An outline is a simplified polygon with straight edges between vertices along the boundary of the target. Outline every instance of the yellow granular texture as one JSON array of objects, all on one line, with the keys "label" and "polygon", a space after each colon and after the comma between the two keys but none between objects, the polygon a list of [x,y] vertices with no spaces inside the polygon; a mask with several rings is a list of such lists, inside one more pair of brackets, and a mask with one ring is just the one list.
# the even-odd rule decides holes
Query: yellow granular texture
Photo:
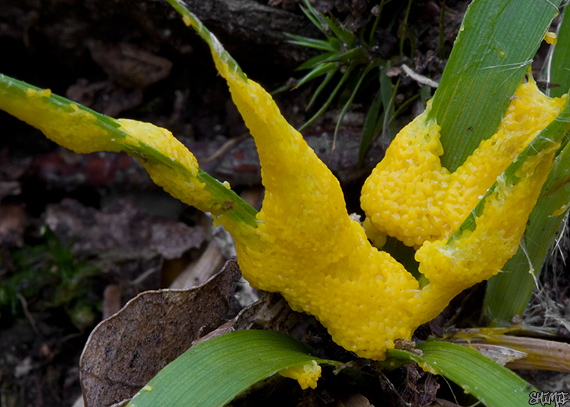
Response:
[{"label": "yellow granular texture", "polygon": [[540,92],[533,79],[529,78],[528,83],[521,83],[512,99],[498,130],[490,139],[483,141],[470,157],[453,174],[441,165],[440,156],[444,153],[440,141],[440,128],[433,120],[427,121],[428,109],[400,132],[387,150],[384,158],[378,165],[364,184],[361,199],[362,208],[378,231],[397,238],[407,245],[418,247],[426,240],[431,241],[448,237],[463,221],[482,196],[527,144],[561,112],[567,97],[551,99]]},{"label": "yellow granular texture", "polygon": [[314,359],[312,361],[303,365],[294,366],[283,370],[278,373],[284,377],[285,377],[297,380],[301,388],[304,390],[310,387],[310,388],[315,389],[317,386],[317,382],[321,375],[321,368]]},{"label": "yellow granular texture", "polygon": [[[420,271],[430,282],[420,290],[418,281],[388,254],[371,245],[362,226],[348,215],[340,184],[296,130],[287,123],[269,94],[260,86],[239,73],[217,40],[211,36],[210,43],[217,68],[227,81],[234,100],[255,140],[262,165],[262,176],[266,192],[262,210],[258,214],[258,227],[241,228],[220,214],[219,222],[232,226],[242,275],[258,288],[281,293],[293,309],[314,315],[328,330],[336,343],[362,357],[383,360],[397,338],[410,339],[416,328],[439,314],[454,296],[464,289],[497,273],[517,249],[528,218],[549,170],[556,144],[527,160],[516,175],[521,180],[514,185],[503,176],[497,178],[538,132],[554,119],[562,109],[565,99],[550,99],[540,93],[532,80],[520,85],[496,134],[482,143],[458,170],[451,173],[441,166],[439,157],[443,154],[437,123],[426,120],[427,112],[417,118],[399,134],[363,188],[362,204],[369,218],[366,226],[377,243],[383,240],[382,233],[396,236],[409,245],[423,246],[416,253]],[[127,136],[115,141],[104,129],[93,125],[96,116],[77,107],[56,109],[47,106],[44,99],[50,92],[31,89],[23,95],[0,99],[0,108],[39,128],[57,143],[79,152],[126,150],[138,158],[156,182],[172,195],[202,210],[221,213],[200,182],[197,162],[192,154],[166,130],[148,123],[122,119],[118,123]],[[500,181],[488,198],[474,229],[448,239],[495,181]],[[317,364],[312,363],[284,371],[305,387],[314,387],[321,372]],[[189,24],[199,24],[190,18]]]},{"label": "yellow granular texture", "polygon": [[[231,217],[227,212],[232,202],[226,202],[217,198],[206,188],[206,184],[200,179],[198,162],[192,153],[177,139],[168,130],[149,123],[126,119],[117,119],[121,126],[120,129],[128,135],[125,139],[121,139],[120,144],[126,152],[136,157],[149,174],[154,182],[175,198],[202,211],[211,213],[215,223],[221,223],[233,234],[234,238],[248,239],[249,244],[255,244],[255,238],[252,231],[253,227]],[[225,187],[229,189],[229,183],[224,183]],[[147,151],[149,155],[145,155]]]},{"label": "yellow granular texture", "polygon": [[[440,313],[455,295],[475,283],[496,274],[517,247],[528,216],[549,168],[551,157],[537,156],[520,175],[522,181],[514,187],[504,184],[490,197],[474,232],[468,232],[448,247],[445,239],[463,220],[501,173],[538,131],[546,126],[561,109],[562,100],[552,101],[538,93],[533,82],[521,85],[497,134],[479,148],[456,173],[450,174],[438,161],[442,152],[438,126],[422,115],[402,131],[365,187],[363,202],[373,223],[379,223],[411,245],[420,245],[427,239],[440,239],[433,243],[427,242],[419,252],[420,270],[430,281],[422,290],[417,280],[387,253],[379,251],[370,244],[361,225],[349,218],[339,182],[304,141],[301,135],[285,121],[271,97],[256,83],[245,78],[227,64],[216,45],[212,47],[216,67],[228,82],[233,99],[255,139],[261,162],[263,182],[266,190],[263,206],[257,217],[256,245],[246,238],[236,238],[238,260],[244,276],[256,288],[283,294],[292,309],[314,315],[327,329],[336,343],[361,357],[383,360],[398,338],[410,339],[415,329]],[[373,232],[372,236],[381,241],[383,237]]]},{"label": "yellow granular texture", "polygon": [[557,38],[556,33],[552,32],[547,32],[544,37],[544,39],[546,43],[554,45],[557,44]]},{"label": "yellow granular texture", "polygon": [[71,110],[67,107],[58,109],[48,105],[45,99],[51,95],[50,89],[38,90],[28,88],[26,94],[19,97],[15,95],[5,98],[0,98],[0,108],[42,131],[51,140],[67,148],[79,153],[88,153],[100,151],[120,151],[120,147],[113,142],[105,130],[92,124],[97,120],[93,114],[80,108],[76,104],[71,105]]},{"label": "yellow granular texture", "polygon": [[455,296],[468,287],[490,278],[500,272],[505,262],[515,254],[526,226],[526,222],[540,194],[542,184],[546,180],[554,154],[559,145],[554,143],[551,147],[527,161],[518,175],[521,180],[513,186],[502,175],[498,180],[498,185],[487,199],[484,211],[476,220],[476,227],[474,231],[465,230],[459,239],[448,242],[444,239],[425,243],[416,253],[416,260],[420,263],[419,270],[429,281],[429,285],[423,288],[422,305],[417,314],[421,320],[429,321],[442,311],[442,303],[446,304]]},{"label": "yellow granular texture", "polygon": [[214,198],[201,179],[197,162],[192,153],[167,130],[148,123],[125,119],[99,118],[90,111],[71,103],[47,99],[52,95],[49,89],[39,90],[29,87],[23,91],[11,89],[11,83],[0,86],[0,108],[44,132],[46,136],[55,142],[78,153],[89,153],[101,151],[124,151],[137,158],[146,169],[154,181],[172,195],[186,203],[206,212],[211,212],[218,222],[222,222],[236,234],[251,234],[251,225],[246,225],[227,214],[233,203]]},{"label": "yellow granular texture", "polygon": [[[195,177],[198,173],[198,163],[194,156],[180,141],[175,138],[169,130],[157,126],[151,123],[144,122],[128,119],[119,119],[117,120],[121,125],[120,129],[131,136],[124,141],[122,145],[142,146],[149,147],[161,153],[160,155],[170,159],[172,163],[177,162],[181,165]],[[144,161],[145,157],[141,157]]]},{"label": "yellow granular texture", "polygon": [[51,90],[49,89],[37,90],[32,88],[28,88],[26,92],[26,96],[31,97],[49,97],[51,94]]},{"label": "yellow granular texture", "polygon": [[131,136],[121,142],[128,152],[128,145],[154,149],[168,161],[164,162],[157,161],[155,157],[149,159],[140,153],[132,153],[142,164],[156,184],[164,188],[166,192],[186,203],[204,211],[212,211],[210,194],[204,190],[205,184],[197,179],[199,165],[193,154],[178,140],[168,130],[149,123],[126,119],[117,119],[121,125],[120,129]]},{"label": "yellow granular texture", "polygon": [[[386,348],[394,348],[393,340],[401,337],[410,338],[415,327],[409,324],[415,303],[419,303],[421,293],[417,280],[387,253],[379,251],[370,245],[360,224],[349,217],[339,182],[294,128],[286,122],[272,98],[261,86],[231,70],[213,53],[220,73],[227,79],[233,99],[255,139],[262,167],[262,178],[266,190],[263,206],[257,217],[260,222],[255,232],[259,244],[252,245],[248,239],[236,239],[238,261],[244,277],[254,286],[260,289],[281,293],[293,309],[314,315],[326,327],[336,343],[362,357],[384,359]],[[401,305],[402,298],[406,298],[406,306]]]}]

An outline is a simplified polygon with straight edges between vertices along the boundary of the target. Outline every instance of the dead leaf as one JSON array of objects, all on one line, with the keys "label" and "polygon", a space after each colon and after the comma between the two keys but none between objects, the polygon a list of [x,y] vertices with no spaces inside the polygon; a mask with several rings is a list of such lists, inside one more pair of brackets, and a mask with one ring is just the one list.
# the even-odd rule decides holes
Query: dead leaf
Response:
[{"label": "dead leaf", "polygon": [[0,181],[0,201],[6,197],[9,196],[19,195],[21,192],[21,185],[19,182],[15,181]]},{"label": "dead leaf", "polygon": [[169,290],[147,291],[134,298],[118,313],[98,325],[91,334],[84,349],[80,362],[81,384],[86,406],[106,407],[134,396],[158,371],[189,348],[194,340],[218,327],[236,312],[236,302],[233,296],[240,273],[236,260],[232,259],[228,261],[222,270],[203,285],[187,290]]},{"label": "dead leaf", "polygon": [[57,204],[49,205],[46,214],[46,222],[65,246],[73,242],[73,251],[78,254],[97,254],[110,251],[125,250],[137,251],[146,250],[150,247],[167,259],[179,258],[183,253],[192,248],[199,248],[205,239],[202,227],[191,227],[179,222],[156,217],[149,216],[130,200],[120,200],[107,210],[103,212],[83,205],[77,201],[68,198]]},{"label": "dead leaf", "polygon": [[211,241],[200,257],[200,258],[190,263],[175,279],[170,286],[170,288],[177,289],[191,288],[192,287],[203,283],[219,270],[223,266],[225,259],[217,245]]},{"label": "dead leaf", "polygon": [[495,345],[485,344],[469,344],[467,347],[474,349],[478,352],[487,357],[504,366],[508,363],[527,357],[529,353],[522,352],[508,347]]},{"label": "dead leaf", "polygon": [[23,237],[25,229],[28,223],[27,215],[25,210],[21,204],[4,204],[0,203],[0,244],[9,247],[21,247],[23,244]]},{"label": "dead leaf", "polygon": [[374,407],[366,397],[361,394],[353,394],[343,398],[336,403],[334,407]]},{"label": "dead leaf", "polygon": [[173,259],[180,258],[185,252],[191,248],[199,248],[205,238],[201,228],[193,228],[183,223],[159,219],[154,219],[150,227],[150,246],[154,249],[166,259]]},{"label": "dead leaf", "polygon": [[143,101],[143,91],[140,87],[129,88],[122,87],[110,80],[89,83],[86,79],[80,78],[75,84],[70,86],[66,92],[66,96],[70,99],[93,109],[103,114],[114,117],[118,116],[124,111],[138,107]]},{"label": "dead leaf", "polygon": [[292,310],[280,294],[265,292],[258,301],[240,311],[238,315],[233,319],[220,326],[206,335],[193,342],[192,346],[207,340],[233,331],[255,329],[271,330],[281,332],[287,334],[302,320],[307,316],[304,314],[298,313]]},{"label": "dead leaf", "polygon": [[166,58],[160,57],[131,44],[125,43],[114,44],[97,41],[92,41],[88,44],[90,49],[92,58],[107,74],[111,79],[119,84],[128,88],[145,88],[168,77],[172,68],[172,62]]},{"label": "dead leaf", "polygon": [[278,331],[284,333],[289,333],[295,325],[297,325],[302,319],[307,318],[305,314],[300,313],[293,311],[285,300],[280,294],[272,293],[264,293],[264,295],[255,303],[241,311],[235,318],[232,327],[235,330],[261,329]]},{"label": "dead leaf", "polygon": [[457,404],[444,399],[436,398],[434,402],[428,407],[461,407],[461,406]]},{"label": "dead leaf", "polygon": [[419,368],[417,364],[411,364],[406,366],[407,371],[404,389],[401,390],[401,396],[405,402],[411,405],[421,407],[430,405],[434,402],[438,390],[440,386],[437,380],[437,376],[425,372]]}]

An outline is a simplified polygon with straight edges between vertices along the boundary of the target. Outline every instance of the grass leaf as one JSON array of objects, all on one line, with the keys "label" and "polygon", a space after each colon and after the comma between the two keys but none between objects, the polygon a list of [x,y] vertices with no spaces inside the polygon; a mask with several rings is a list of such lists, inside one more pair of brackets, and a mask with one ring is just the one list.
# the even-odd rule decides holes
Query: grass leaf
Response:
[{"label": "grass leaf", "polygon": [[[346,70],[337,84],[333,90],[330,94],[328,98],[318,111],[306,122],[298,129],[301,131],[310,125],[319,117],[323,114],[332,102],[335,97],[346,81],[349,79],[352,72],[355,68],[355,64],[351,64]],[[323,89],[319,86],[319,92]],[[328,82],[329,78],[326,79]],[[310,103],[312,104],[313,100]]]},{"label": "grass leaf", "polygon": [[395,100],[400,82],[399,79],[394,87],[392,87],[392,82],[386,74],[387,69],[384,69],[380,75],[381,91],[382,100],[384,109],[384,113],[382,123],[382,134],[384,135],[388,133],[391,140],[396,135],[396,129],[395,123],[393,120],[395,116]]},{"label": "grass leaf", "polygon": [[432,102],[431,118],[436,118],[441,127],[441,141],[445,152],[442,158],[442,164],[452,172],[462,164],[479,144],[481,140],[489,138],[495,132],[515,90],[531,62],[552,20],[557,13],[561,0],[546,1],[524,0],[474,0],[468,9],[440,83]]},{"label": "grass leaf", "polygon": [[550,82],[558,86],[550,88],[550,97],[559,97],[568,92],[570,85],[570,16],[566,15],[568,14],[567,8],[565,8],[557,38],[557,43],[554,47],[550,73]]},{"label": "grass leaf", "polygon": [[249,330],[233,332],[207,340],[191,348],[160,371],[132,400],[129,405],[133,407],[152,407],[161,405],[175,407],[196,407],[223,406],[254,384],[286,368],[315,361],[320,364],[340,365],[339,362],[320,359],[312,356],[309,348],[302,343],[286,335],[270,331]]},{"label": "grass leaf", "polygon": [[336,70],[330,71],[328,72],[326,76],[323,80],[319,85],[313,94],[309,102],[306,107],[306,110],[310,109],[311,107],[315,102],[317,98],[339,69],[334,69]]},{"label": "grass leaf", "polygon": [[336,72],[337,68],[337,64],[330,62],[326,62],[315,66],[310,72],[297,82],[295,88],[300,86],[309,81],[323,75]]},{"label": "grass leaf", "polygon": [[383,122],[383,117],[384,113],[381,113],[382,105],[381,88],[375,96],[365,117],[362,133],[359,146],[359,165],[363,164],[366,153],[371,143],[378,135],[380,131],[377,125],[378,120]]},{"label": "grass leaf", "polygon": [[538,280],[543,265],[557,235],[558,230],[568,212],[567,208],[570,201],[570,145],[566,145],[554,160],[551,171],[544,185],[538,201],[529,218],[527,229],[523,238],[523,243],[514,256],[503,266],[503,272],[489,280],[484,299],[483,308],[485,316],[492,324],[501,326],[510,325],[512,318],[516,315],[522,316],[528,305]]},{"label": "grass leaf", "polygon": [[330,41],[316,39],[308,38],[298,35],[290,34],[285,34],[294,41],[291,43],[298,45],[321,50],[335,52],[339,50],[338,47],[333,46]]},{"label": "grass leaf", "polygon": [[388,355],[399,360],[406,359],[415,361],[426,371],[444,376],[459,385],[467,392],[473,395],[488,407],[519,407],[528,405],[530,392],[537,390],[513,372],[490,359],[473,350],[460,345],[441,341],[430,341],[418,345],[417,349],[422,350],[422,356],[399,350],[390,350]]},{"label": "grass leaf", "polygon": [[[296,70],[300,70],[315,69],[321,64],[328,64],[333,66],[337,64],[335,64],[330,62],[330,59],[336,54],[328,53],[324,53],[316,56],[306,61],[296,68]],[[300,86],[297,82],[296,87]]]},{"label": "grass leaf", "polygon": [[[235,221],[256,227],[256,210],[244,201],[233,191],[200,169],[196,176],[185,164],[166,155],[145,142],[134,138],[123,130],[119,121],[96,112],[75,102],[10,77],[0,74],[0,108],[44,132],[55,132],[59,134],[67,134],[66,139],[76,147],[65,146],[83,153],[94,151],[124,151],[144,162],[151,162],[159,165],[166,169],[174,170],[182,177],[186,178],[189,184],[198,182],[206,184],[207,197],[202,208],[216,215],[224,215]],[[89,146],[83,145],[76,140],[80,133],[84,137],[89,136]]]},{"label": "grass leaf", "polygon": [[339,130],[343,119],[351,105],[364,79],[368,74],[371,70],[379,68],[379,61],[371,64],[366,67],[358,79],[358,80],[351,92],[350,97],[349,97],[339,115],[335,128],[333,140],[333,150],[334,150],[336,143]]},{"label": "grass leaf", "polygon": [[[515,315],[522,316],[527,307],[538,281],[543,266],[557,236],[557,232],[567,213],[567,207],[570,202],[570,148],[567,143],[559,152],[553,163],[552,168],[544,185],[537,204],[529,218],[529,223],[523,241],[516,254],[503,267],[504,272],[492,278],[488,284],[484,300],[484,317],[490,321],[492,325],[506,326],[510,324],[512,319]],[[567,92],[570,87],[570,71],[568,65],[570,54],[570,17],[562,21],[558,34],[558,42],[554,49],[550,74],[550,81],[561,86],[550,89],[551,96],[559,96]]]}]

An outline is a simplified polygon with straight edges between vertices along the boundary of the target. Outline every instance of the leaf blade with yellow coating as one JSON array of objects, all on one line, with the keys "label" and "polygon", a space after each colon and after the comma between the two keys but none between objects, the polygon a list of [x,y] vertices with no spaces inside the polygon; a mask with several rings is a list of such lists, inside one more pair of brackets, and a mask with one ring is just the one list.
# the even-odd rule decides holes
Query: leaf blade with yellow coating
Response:
[{"label": "leaf blade with yellow coating", "polygon": [[[214,216],[227,218],[227,227],[234,227],[237,233],[250,233],[244,229],[256,228],[257,224],[256,216],[257,211],[224,185],[214,179],[198,168],[197,162],[192,154],[166,130],[147,123],[113,119],[60,96],[51,93],[50,89],[41,89],[0,73],[0,108],[44,132],[46,136],[61,145],[80,153],[87,153],[101,151],[124,151],[134,156],[148,169],[152,166],[157,166],[154,176],[162,170],[168,171],[181,179],[175,194],[179,199],[204,211],[211,211]],[[140,128],[133,131],[126,128],[129,123]],[[195,194],[190,193],[190,186],[195,186]],[[159,185],[165,187],[165,183],[158,181]]]}]

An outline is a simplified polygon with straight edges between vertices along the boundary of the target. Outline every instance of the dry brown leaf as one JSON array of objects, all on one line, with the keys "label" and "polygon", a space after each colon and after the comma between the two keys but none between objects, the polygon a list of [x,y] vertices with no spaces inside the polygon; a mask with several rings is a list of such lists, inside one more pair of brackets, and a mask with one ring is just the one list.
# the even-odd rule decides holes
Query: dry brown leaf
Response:
[{"label": "dry brown leaf", "polygon": [[114,81],[128,88],[145,88],[168,77],[170,74],[173,63],[170,60],[153,54],[128,43],[121,43],[117,44],[109,43],[103,43],[99,41],[92,41],[88,43],[90,49],[92,58],[109,76]]},{"label": "dry brown leaf", "polygon": [[83,205],[77,201],[67,198],[60,203],[49,205],[46,214],[46,222],[65,246],[74,241],[73,252],[83,254],[97,254],[108,251],[125,250],[146,250],[150,247],[167,259],[179,258],[187,250],[200,247],[205,239],[203,228],[198,226],[191,227],[181,223],[148,215],[132,202],[127,200],[120,200],[107,210],[103,212]]},{"label": "dry brown leaf", "polygon": [[181,274],[177,276],[170,286],[170,288],[177,289],[191,288],[192,287],[203,283],[219,270],[223,266],[225,259],[217,245],[211,241],[200,257],[200,258],[192,262],[183,270]]},{"label": "dry brown leaf", "polygon": [[21,192],[21,186],[20,182],[16,181],[0,181],[0,201],[6,197],[9,196],[19,195]]},{"label": "dry brown leaf", "polygon": [[233,296],[240,273],[236,260],[228,261],[221,271],[201,286],[186,290],[169,290],[147,291],[134,298],[118,313],[98,325],[91,334],[81,357],[80,366],[81,382],[86,406],[102,407],[111,405],[131,397],[147,383],[162,368],[189,348],[194,340],[215,329],[234,315],[237,309],[236,301]]},{"label": "dry brown leaf", "polygon": [[353,394],[338,400],[334,407],[374,407],[366,397],[361,394]]},{"label": "dry brown leaf", "polygon": [[263,293],[259,300],[242,310],[231,320],[218,327],[204,336],[196,339],[192,345],[193,346],[199,343],[215,337],[220,336],[233,331],[254,329],[271,330],[288,334],[294,326],[307,316],[292,310],[280,294],[272,293]]},{"label": "dry brown leaf", "polygon": [[0,203],[0,245],[4,245],[8,247],[22,247],[23,243],[23,237],[25,229],[28,223],[27,213],[21,204],[9,204]]},{"label": "dry brown leaf", "polygon": [[116,284],[110,284],[106,286],[103,295],[103,319],[106,319],[110,317],[114,314],[120,311],[121,305],[121,294],[120,287]]}]

